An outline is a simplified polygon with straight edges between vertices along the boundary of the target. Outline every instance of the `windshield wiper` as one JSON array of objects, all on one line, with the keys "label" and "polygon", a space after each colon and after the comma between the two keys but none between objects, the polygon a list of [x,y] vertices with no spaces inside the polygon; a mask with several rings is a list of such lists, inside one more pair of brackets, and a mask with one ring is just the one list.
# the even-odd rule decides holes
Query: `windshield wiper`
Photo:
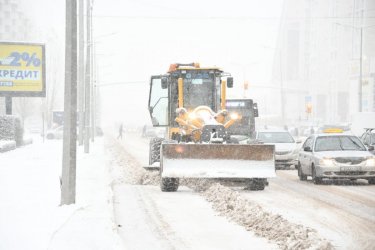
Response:
[{"label": "windshield wiper", "polygon": [[[352,139],[353,138],[348,137],[350,141],[352,141],[355,146],[356,144],[357,148],[358,149],[364,150],[363,149],[361,146],[362,145],[360,145]],[[352,150],[350,149],[349,149],[347,150]]]}]

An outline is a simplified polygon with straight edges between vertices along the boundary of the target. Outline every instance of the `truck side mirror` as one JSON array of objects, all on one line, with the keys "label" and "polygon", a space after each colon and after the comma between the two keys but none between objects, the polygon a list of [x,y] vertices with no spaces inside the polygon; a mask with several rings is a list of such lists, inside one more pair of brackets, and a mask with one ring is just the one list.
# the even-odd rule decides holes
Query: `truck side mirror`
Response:
[{"label": "truck side mirror", "polygon": [[168,82],[166,77],[162,77],[161,80],[161,85],[162,89],[167,89],[168,85]]},{"label": "truck side mirror", "polygon": [[232,88],[233,86],[233,77],[227,77],[227,86],[228,88]]},{"label": "truck side mirror", "polygon": [[312,151],[310,147],[309,146],[305,146],[307,147],[304,147],[304,151],[307,152],[311,152]]}]

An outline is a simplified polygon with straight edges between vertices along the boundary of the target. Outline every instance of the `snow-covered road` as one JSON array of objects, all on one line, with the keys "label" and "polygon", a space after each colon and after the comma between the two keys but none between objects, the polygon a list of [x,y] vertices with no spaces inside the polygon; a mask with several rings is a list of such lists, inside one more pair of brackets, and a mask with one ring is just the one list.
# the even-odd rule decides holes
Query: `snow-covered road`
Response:
[{"label": "snow-covered road", "polygon": [[[291,222],[316,230],[318,234],[329,241],[336,249],[373,249],[375,243],[375,186],[370,186],[364,181],[359,181],[354,184],[350,182],[337,183],[327,182],[323,185],[313,185],[311,181],[303,182],[299,181],[295,170],[277,171],[277,178],[271,179],[269,187],[260,192],[253,192],[237,189],[242,197],[261,206],[264,210],[281,216]],[[208,219],[207,213],[210,209],[210,205],[197,193],[186,187],[181,187],[177,193],[161,193],[158,186],[137,186],[126,184],[122,184],[115,187],[115,191],[118,195],[115,205],[119,222],[126,224],[121,217],[126,210],[132,207],[145,209],[149,216],[142,215],[140,229],[150,231],[155,230],[159,232],[154,237],[162,237],[162,241],[158,240],[152,244],[164,248],[184,248],[188,249],[201,247],[205,249],[213,248],[220,249],[228,249],[224,243],[229,241],[212,240],[208,237],[212,232],[205,235],[197,232],[196,225],[200,225],[199,229],[206,225],[202,232],[208,232],[212,229],[222,228],[216,234],[230,235],[230,239],[235,243],[242,237],[243,232],[234,225],[221,217],[213,216],[214,212],[209,212],[213,220]],[[148,139],[142,138],[137,134],[126,134],[122,144],[126,151],[133,157],[133,161],[137,161],[138,166],[146,165],[148,160]],[[126,197],[131,195],[133,202],[126,205]],[[121,227],[122,234],[124,238],[130,233]],[[166,225],[165,231],[160,231],[160,225]],[[247,232],[248,237],[254,237],[251,232]],[[196,237],[201,244],[196,245]],[[228,247],[232,249],[243,249],[234,247]],[[145,239],[140,244],[147,243]],[[183,217],[190,214],[197,215]],[[214,225],[218,225],[224,223],[220,227]],[[215,237],[216,240],[223,237]],[[180,204],[190,204],[184,206]]]},{"label": "snow-covered road", "polygon": [[[179,192],[171,193],[162,193],[158,185],[137,185],[132,175],[136,174],[133,168],[139,168],[146,161],[148,156],[147,151],[148,139],[139,138],[135,136],[126,134],[122,144],[134,158],[129,160],[129,154],[123,160],[118,154],[113,164],[112,170],[115,181],[113,185],[114,197],[115,220],[118,225],[118,231],[122,239],[125,249],[278,249],[277,245],[255,235],[236,223],[228,221],[225,217],[218,216],[209,203],[202,196],[185,186],[180,187]],[[121,152],[116,149],[109,149],[115,155]],[[134,138],[131,143],[130,137]]]}]

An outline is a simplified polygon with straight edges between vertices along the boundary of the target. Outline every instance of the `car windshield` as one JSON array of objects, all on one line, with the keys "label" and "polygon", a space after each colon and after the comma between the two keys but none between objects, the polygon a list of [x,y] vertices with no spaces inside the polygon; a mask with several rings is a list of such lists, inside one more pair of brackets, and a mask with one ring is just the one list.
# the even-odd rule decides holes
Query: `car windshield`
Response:
[{"label": "car windshield", "polygon": [[294,140],[292,136],[287,132],[259,132],[258,135],[258,140],[259,140],[265,143],[294,143]]},{"label": "car windshield", "polygon": [[342,151],[346,150],[359,151],[366,151],[366,149],[358,138],[354,136],[321,136],[323,137],[318,137],[316,140],[315,147],[315,151]]}]

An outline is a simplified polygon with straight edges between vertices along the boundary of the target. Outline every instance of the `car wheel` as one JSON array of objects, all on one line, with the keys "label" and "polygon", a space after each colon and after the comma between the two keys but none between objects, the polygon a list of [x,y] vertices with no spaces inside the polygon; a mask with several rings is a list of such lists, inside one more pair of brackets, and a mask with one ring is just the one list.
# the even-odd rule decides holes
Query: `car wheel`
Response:
[{"label": "car wheel", "polygon": [[322,184],[322,179],[321,177],[317,177],[316,174],[316,170],[313,164],[312,167],[312,180],[314,184]]},{"label": "car wheel", "polygon": [[368,179],[368,184],[373,185],[375,185],[375,178],[370,178],[372,179]]},{"label": "car wheel", "polygon": [[299,162],[298,163],[297,167],[298,175],[299,179],[302,181],[306,181],[307,179],[307,175],[305,175],[303,174],[301,166]]}]

